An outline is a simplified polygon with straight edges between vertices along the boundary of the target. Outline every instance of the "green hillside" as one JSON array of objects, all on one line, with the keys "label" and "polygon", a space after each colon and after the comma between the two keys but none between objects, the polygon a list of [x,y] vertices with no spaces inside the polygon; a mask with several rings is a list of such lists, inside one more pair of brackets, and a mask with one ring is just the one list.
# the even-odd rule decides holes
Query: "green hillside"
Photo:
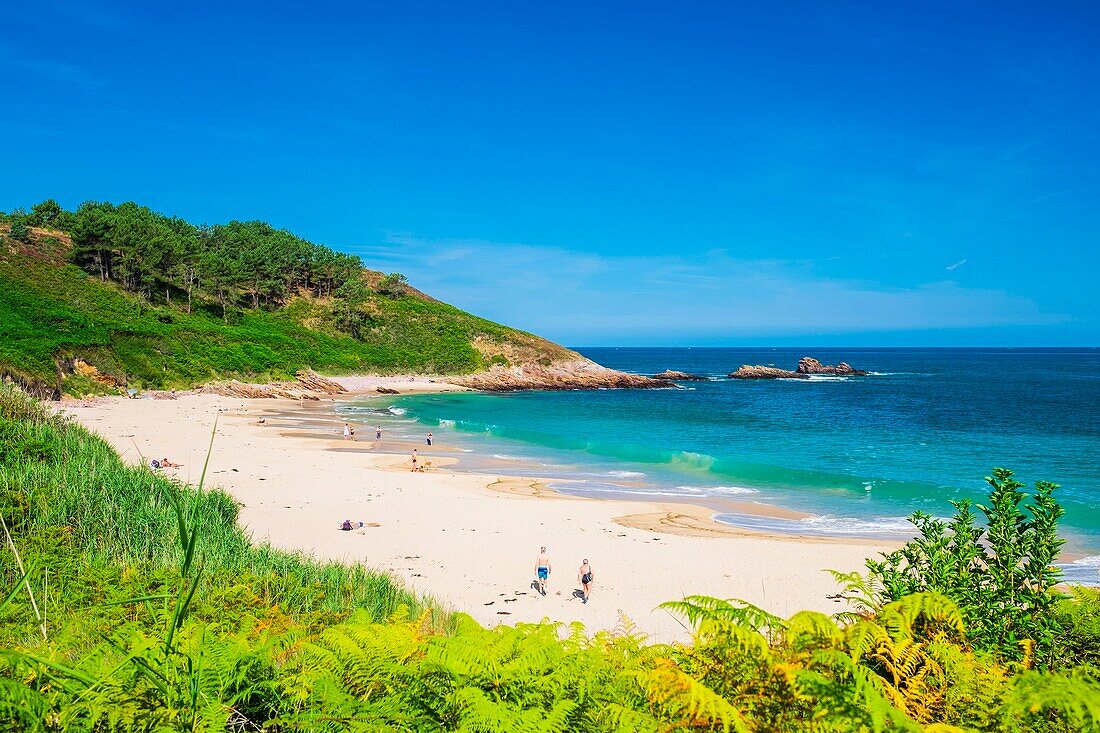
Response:
[{"label": "green hillside", "polygon": [[[48,201],[0,220],[0,372],[40,394],[77,393],[128,386],[148,388],[185,388],[217,378],[266,379],[288,378],[303,367],[329,373],[411,373],[466,374],[497,363],[551,362],[572,353],[550,342],[472,315],[415,291],[397,274],[386,275],[364,268],[359,259],[312,243],[258,221],[199,227],[134,204],[87,203],[71,213]],[[78,358],[103,373],[96,383],[72,369]]]}]

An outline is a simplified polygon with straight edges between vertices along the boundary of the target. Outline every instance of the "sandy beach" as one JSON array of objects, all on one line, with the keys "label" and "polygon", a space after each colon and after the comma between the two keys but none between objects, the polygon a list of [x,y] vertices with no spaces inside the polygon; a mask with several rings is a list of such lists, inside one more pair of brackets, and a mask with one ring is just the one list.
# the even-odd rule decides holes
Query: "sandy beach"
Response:
[{"label": "sandy beach", "polygon": [[[582,622],[589,631],[617,628],[628,620],[656,641],[686,638],[681,624],[657,605],[692,593],[743,599],[783,616],[808,608],[830,613],[845,609],[843,603],[826,597],[839,589],[825,569],[858,570],[866,558],[891,547],[888,542],[756,535],[711,521],[712,510],[688,504],[588,499],[559,495],[530,478],[457,472],[420,445],[422,459],[434,462],[430,472],[410,472],[409,445],[372,441],[366,426],[360,426],[355,441],[341,440],[341,423],[329,401],[318,403],[308,419],[294,415],[300,403],[269,399],[251,400],[211,395],[188,395],[173,399],[111,399],[60,405],[60,409],[108,440],[130,462],[164,456],[183,466],[169,471],[183,481],[197,482],[215,418],[218,425],[206,484],[227,490],[240,504],[240,521],[255,541],[329,560],[361,563],[393,574],[412,588],[488,624],[542,621]],[[553,568],[546,597],[532,590],[538,546],[547,545]],[[575,595],[578,565],[587,557],[597,575],[591,600],[586,606]],[[453,386],[422,379],[387,378],[384,385],[401,391],[444,390]],[[359,377],[349,385],[367,393],[382,383]],[[337,529],[344,518],[367,525],[350,533]],[[331,422],[331,439],[315,437],[326,422]],[[312,434],[301,428],[305,419],[311,420]]]}]

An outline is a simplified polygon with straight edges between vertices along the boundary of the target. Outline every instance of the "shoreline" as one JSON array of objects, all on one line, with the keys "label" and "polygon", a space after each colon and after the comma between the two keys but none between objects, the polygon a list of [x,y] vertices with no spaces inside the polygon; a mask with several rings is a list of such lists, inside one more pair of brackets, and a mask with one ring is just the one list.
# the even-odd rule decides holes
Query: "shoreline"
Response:
[{"label": "shoreline", "polygon": [[[870,540],[763,535],[710,521],[711,509],[674,502],[601,500],[561,494],[528,477],[458,472],[439,460],[428,473],[412,473],[402,453],[349,448],[335,431],[331,439],[293,435],[294,426],[279,427],[280,413],[301,407],[299,400],[253,400],[212,395],[184,395],[172,400],[128,400],[123,398],[58,405],[69,415],[110,442],[128,462],[139,462],[138,455],[167,457],[183,466],[170,474],[190,483],[197,481],[215,417],[219,422],[206,483],[227,491],[241,506],[238,520],[255,541],[329,560],[361,562],[394,575],[415,591],[431,596],[487,625],[537,621],[582,622],[589,632],[616,629],[625,616],[657,642],[687,638],[683,626],[656,606],[691,593],[743,599],[785,617],[805,608],[834,614],[847,606],[833,597],[840,590],[825,569],[860,570],[865,559],[891,547],[892,543]],[[532,589],[533,561],[540,545],[547,545],[555,566],[548,597],[537,596]],[[587,556],[598,573],[591,603],[583,606],[573,595],[575,567]],[[350,533],[337,529],[344,518],[368,525]]]},{"label": "shoreline", "polygon": [[[574,493],[566,489],[572,484],[583,487],[584,482],[579,479],[508,473],[523,463],[498,462],[499,472],[486,470],[492,466],[482,465],[472,468],[464,466],[460,447],[438,442],[438,435],[434,448],[456,454],[434,458],[435,468],[447,467],[458,473],[488,479],[498,477],[494,484],[524,484],[529,488],[520,493],[542,497],[616,503],[651,504],[661,510],[630,517],[632,524],[667,528],[651,530],[702,537],[721,536],[741,536],[828,543],[838,541],[873,542],[892,547],[901,546],[899,538],[776,531],[757,529],[719,521],[715,516],[726,513],[759,518],[790,520],[812,517],[810,513],[752,500],[665,494],[650,496],[644,493],[616,492],[585,492],[582,487]],[[321,404],[300,404],[294,411],[268,410],[274,420],[297,420],[297,424],[284,428],[282,435],[309,440],[327,440],[318,428],[338,429],[341,422],[347,422],[370,432],[369,424],[359,416],[348,419],[321,409]],[[396,464],[381,467],[387,470],[408,471],[410,450],[425,447],[415,441],[385,439],[382,453],[392,453]],[[376,441],[354,437],[349,441],[341,441],[341,445],[326,449],[335,452],[380,454],[364,444],[376,445]],[[333,400],[336,405],[358,399],[379,399],[386,396],[368,392],[350,394]],[[428,390],[409,389],[400,396],[453,391],[442,387]]]}]

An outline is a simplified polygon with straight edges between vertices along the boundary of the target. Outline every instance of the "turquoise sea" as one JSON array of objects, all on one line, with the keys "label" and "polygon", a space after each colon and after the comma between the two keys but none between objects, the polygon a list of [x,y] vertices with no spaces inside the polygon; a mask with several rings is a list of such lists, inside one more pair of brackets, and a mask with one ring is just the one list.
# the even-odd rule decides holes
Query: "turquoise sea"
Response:
[{"label": "turquoise sea", "polygon": [[[707,382],[685,382],[672,389],[429,395],[375,400],[359,407],[400,435],[414,437],[432,429],[440,443],[457,446],[463,467],[559,478],[555,489],[590,495],[653,495],[765,503],[810,513],[810,518],[782,520],[746,513],[722,513],[718,520],[741,526],[778,531],[835,535],[903,537],[910,533],[905,517],[917,509],[942,517],[951,514],[950,500],[983,498],[985,477],[995,465],[1013,469],[1022,481],[1051,480],[1062,485],[1058,495],[1066,510],[1063,533],[1078,561],[1068,568],[1070,575],[1093,581],[1100,566],[1100,349],[896,349],[580,348],[582,354],[609,367],[647,375],[671,368],[714,378]],[[801,356],[813,356],[825,363],[844,361],[873,373],[866,377],[816,377],[809,380],[737,381],[724,378],[741,364],[770,364],[792,370]]]}]

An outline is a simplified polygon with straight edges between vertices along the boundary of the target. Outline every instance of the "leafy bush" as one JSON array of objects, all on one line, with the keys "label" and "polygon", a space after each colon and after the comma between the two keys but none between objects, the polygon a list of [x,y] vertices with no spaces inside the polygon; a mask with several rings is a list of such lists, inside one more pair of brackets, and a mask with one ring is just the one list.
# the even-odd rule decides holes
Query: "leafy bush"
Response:
[{"label": "leafy bush", "polygon": [[24,218],[20,217],[12,219],[9,235],[12,239],[26,243],[30,241],[30,230]]},{"label": "leafy bush", "polygon": [[405,275],[398,273],[390,273],[381,279],[377,287],[377,292],[382,295],[392,298],[399,298],[407,292],[407,279]]},{"label": "leafy bush", "polygon": [[917,511],[911,518],[920,535],[901,549],[886,555],[882,561],[869,561],[867,565],[874,580],[881,586],[881,599],[893,601],[913,593],[932,591],[952,599],[961,608],[970,639],[980,649],[994,651],[1012,660],[1047,660],[1061,628],[1053,609],[1059,598],[1052,590],[1061,577],[1053,564],[1064,541],[1057,536],[1057,523],[1064,511],[1053,496],[1058,485],[1040,480],[1030,503],[1025,503],[1024,484],[1014,479],[1011,471],[999,467],[986,480],[991,488],[988,505],[977,504],[987,523],[980,527],[970,501],[951,502],[956,510],[950,523]]}]

